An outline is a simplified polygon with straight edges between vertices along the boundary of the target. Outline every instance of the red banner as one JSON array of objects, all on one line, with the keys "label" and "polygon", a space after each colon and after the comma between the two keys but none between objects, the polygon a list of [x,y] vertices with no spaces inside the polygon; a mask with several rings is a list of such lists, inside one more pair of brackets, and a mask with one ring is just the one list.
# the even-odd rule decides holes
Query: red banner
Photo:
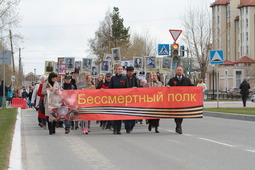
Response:
[{"label": "red banner", "polygon": [[73,120],[117,120],[140,119],[150,119],[173,118],[203,118],[203,96],[201,87],[191,86],[183,86],[181,87],[162,87],[140,88],[111,89],[78,90],[68,90],[60,91],[59,94],[62,99],[62,106],[67,107],[69,111],[74,113],[74,117]]}]

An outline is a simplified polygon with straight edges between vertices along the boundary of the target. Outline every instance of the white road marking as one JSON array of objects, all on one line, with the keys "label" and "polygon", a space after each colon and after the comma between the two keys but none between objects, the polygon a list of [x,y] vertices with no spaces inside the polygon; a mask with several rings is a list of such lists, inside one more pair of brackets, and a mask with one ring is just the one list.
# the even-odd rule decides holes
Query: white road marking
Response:
[{"label": "white road marking", "polygon": [[180,142],[173,140],[169,139],[165,139],[167,140],[175,143],[180,144]]},{"label": "white road marking", "polygon": [[217,141],[205,138],[199,137],[197,138],[200,139],[210,142],[222,145],[230,147],[236,147],[233,145],[229,144]]},{"label": "white road marking", "polygon": [[246,151],[255,153],[255,150],[245,149]]},{"label": "white road marking", "polygon": [[170,130],[166,130],[170,132],[174,132],[176,131]]},{"label": "white road marking", "polygon": [[194,135],[188,134],[182,134],[185,136],[192,137]]}]

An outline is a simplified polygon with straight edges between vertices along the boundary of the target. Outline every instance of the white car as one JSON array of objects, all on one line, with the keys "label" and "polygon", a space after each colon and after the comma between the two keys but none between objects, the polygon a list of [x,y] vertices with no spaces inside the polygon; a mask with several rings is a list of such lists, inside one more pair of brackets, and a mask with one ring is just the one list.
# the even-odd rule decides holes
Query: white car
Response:
[{"label": "white car", "polygon": [[254,102],[255,102],[255,95],[254,93],[251,97],[251,101]]}]

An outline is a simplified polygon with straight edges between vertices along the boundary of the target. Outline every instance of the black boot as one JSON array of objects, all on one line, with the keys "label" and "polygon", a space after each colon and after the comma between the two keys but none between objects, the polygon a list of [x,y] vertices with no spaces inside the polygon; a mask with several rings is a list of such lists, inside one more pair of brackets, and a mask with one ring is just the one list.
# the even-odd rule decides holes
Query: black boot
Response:
[{"label": "black boot", "polygon": [[52,124],[52,134],[55,134],[56,122],[57,121],[53,121]]},{"label": "black boot", "polygon": [[52,122],[48,122],[49,135],[52,135],[53,134],[52,129]]},{"label": "black boot", "polygon": [[181,134],[182,134],[182,126],[180,124],[176,126],[176,133]]},{"label": "black boot", "polygon": [[151,131],[151,124],[148,125],[148,130]]},{"label": "black boot", "polygon": [[159,133],[158,128],[156,125],[155,129],[155,133]]}]

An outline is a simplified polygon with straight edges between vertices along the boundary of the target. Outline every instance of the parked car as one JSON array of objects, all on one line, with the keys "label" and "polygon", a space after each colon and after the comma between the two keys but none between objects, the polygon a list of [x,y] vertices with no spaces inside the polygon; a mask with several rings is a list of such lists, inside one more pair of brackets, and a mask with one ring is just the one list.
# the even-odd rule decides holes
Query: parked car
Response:
[{"label": "parked car", "polygon": [[240,96],[240,89],[238,88],[231,88],[227,90],[227,96]]},{"label": "parked car", "polygon": [[251,101],[254,102],[255,102],[255,95],[254,93],[251,97]]}]

